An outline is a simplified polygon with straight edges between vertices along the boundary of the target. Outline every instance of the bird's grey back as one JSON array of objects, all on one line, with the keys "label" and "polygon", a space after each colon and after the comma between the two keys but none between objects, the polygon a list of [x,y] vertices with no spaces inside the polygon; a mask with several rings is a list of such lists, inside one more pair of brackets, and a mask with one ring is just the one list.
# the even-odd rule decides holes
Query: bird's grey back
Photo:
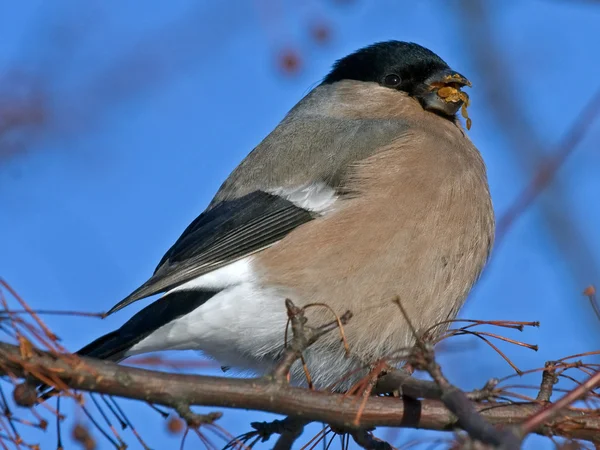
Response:
[{"label": "bird's grey back", "polygon": [[342,186],[352,164],[365,159],[403,133],[407,126],[401,119],[361,118],[343,117],[344,104],[354,100],[340,98],[333,85],[320,85],[312,91],[293,108],[276,128],[243,160],[222,185],[208,208],[222,201],[233,199],[257,190],[266,190],[304,185],[316,182],[323,182],[334,188]]}]

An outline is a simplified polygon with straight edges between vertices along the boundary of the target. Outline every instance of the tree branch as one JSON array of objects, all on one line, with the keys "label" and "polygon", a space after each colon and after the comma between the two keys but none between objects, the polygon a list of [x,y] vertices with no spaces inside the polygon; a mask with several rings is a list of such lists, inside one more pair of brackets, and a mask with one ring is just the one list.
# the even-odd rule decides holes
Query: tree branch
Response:
[{"label": "tree branch", "polygon": [[[74,357],[65,358],[36,350],[25,358],[21,355],[19,347],[6,343],[0,343],[0,369],[5,375],[28,379],[42,377],[59,380],[72,389],[90,391],[133,399],[175,408],[182,404],[250,409],[303,418],[351,429],[360,411],[360,428],[381,426],[418,428],[436,430],[449,430],[458,426],[456,417],[438,400],[414,400],[407,398],[381,397],[369,398],[364,407],[352,397],[334,393],[318,392],[290,386],[267,379],[238,379],[169,373],[129,367],[89,358],[81,358],[79,364],[73,364]],[[547,422],[531,428],[531,432],[590,440],[597,437],[600,430],[600,418],[583,409],[563,409],[559,417],[551,417]],[[492,425],[523,423],[544,407],[533,403],[521,404],[485,402],[473,404],[474,409]],[[28,405],[26,385],[33,389],[30,384],[22,384],[15,396],[16,403]]]}]

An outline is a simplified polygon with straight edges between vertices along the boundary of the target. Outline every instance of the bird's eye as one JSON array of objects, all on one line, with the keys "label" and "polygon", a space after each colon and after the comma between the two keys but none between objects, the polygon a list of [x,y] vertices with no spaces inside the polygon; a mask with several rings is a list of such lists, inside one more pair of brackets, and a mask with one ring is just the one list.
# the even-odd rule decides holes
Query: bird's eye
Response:
[{"label": "bird's eye", "polygon": [[394,74],[389,74],[384,78],[384,82],[386,86],[394,87],[399,85],[401,83],[401,79],[398,75]]}]

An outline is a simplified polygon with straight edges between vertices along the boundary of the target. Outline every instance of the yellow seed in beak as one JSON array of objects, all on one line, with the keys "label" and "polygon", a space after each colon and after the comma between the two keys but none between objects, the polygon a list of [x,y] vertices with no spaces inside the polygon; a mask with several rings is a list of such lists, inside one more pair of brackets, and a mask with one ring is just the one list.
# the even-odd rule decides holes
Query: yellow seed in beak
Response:
[{"label": "yellow seed in beak", "polygon": [[455,102],[462,101],[461,113],[462,117],[466,119],[466,126],[467,130],[470,130],[472,124],[472,120],[468,116],[467,108],[470,104],[470,100],[468,94],[452,86],[443,86],[437,90],[437,95],[441,98],[446,102]]},{"label": "yellow seed in beak", "polygon": [[470,130],[471,129],[472,121],[468,116],[467,108],[467,104],[466,102],[462,104],[461,110],[461,114],[464,119],[465,117],[466,122],[466,126],[467,130]]}]

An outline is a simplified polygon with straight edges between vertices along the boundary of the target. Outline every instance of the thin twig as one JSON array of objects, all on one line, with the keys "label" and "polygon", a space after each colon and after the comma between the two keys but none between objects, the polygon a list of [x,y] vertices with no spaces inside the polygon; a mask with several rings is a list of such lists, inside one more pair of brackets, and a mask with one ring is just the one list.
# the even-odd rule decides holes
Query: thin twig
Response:
[{"label": "thin twig", "polygon": [[291,325],[293,336],[289,344],[287,341],[287,327],[286,330],[286,348],[279,362],[271,374],[273,378],[279,380],[286,380],[291,368],[295,361],[302,358],[302,353],[322,336],[339,327],[346,324],[351,318],[353,313],[346,311],[342,316],[331,322],[318,328],[313,328],[306,325],[307,320],[304,314],[304,308],[297,308],[290,299],[286,299],[285,303],[289,322]]},{"label": "thin twig", "polygon": [[521,426],[521,429],[524,435],[531,432],[536,429],[556,415],[563,409],[585,396],[590,390],[594,389],[600,385],[600,372],[597,373],[554,403],[550,406],[542,410],[534,415]]}]

